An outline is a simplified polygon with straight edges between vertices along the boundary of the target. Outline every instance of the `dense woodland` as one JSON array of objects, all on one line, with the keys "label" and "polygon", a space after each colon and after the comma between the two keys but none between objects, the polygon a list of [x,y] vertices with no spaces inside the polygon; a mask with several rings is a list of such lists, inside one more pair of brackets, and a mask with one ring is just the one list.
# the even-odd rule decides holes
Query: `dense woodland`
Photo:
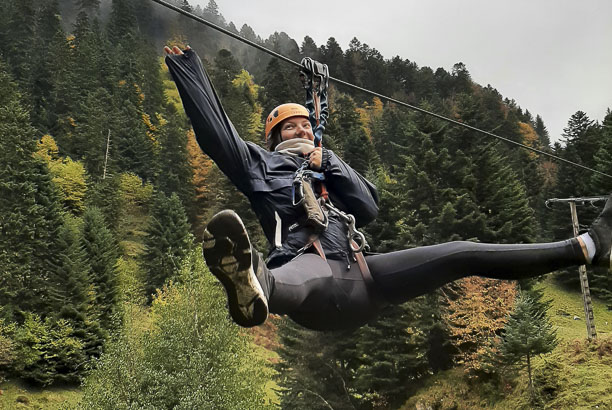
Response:
[{"label": "dense woodland", "polygon": [[[530,356],[551,351],[557,341],[546,317],[546,303],[532,288],[534,282],[513,283],[471,278],[389,310],[378,320],[352,332],[311,332],[283,318],[274,318],[264,331],[246,332],[232,324],[226,312],[223,292],[202,263],[198,243],[204,222],[217,211],[232,207],[244,218],[258,248],[265,252],[268,246],[247,203],[198,147],[160,53],[164,44],[189,45],[200,54],[229,115],[243,139],[262,144],[263,120],[270,109],[282,102],[304,100],[295,68],[145,0],[0,0],[0,379],[22,379],[36,385],[83,385],[83,408],[265,408],[265,383],[274,379],[282,408],[398,408],[423,382],[442,370],[461,366],[470,382],[494,390],[510,381],[506,369]],[[377,185],[381,197],[379,218],[365,229],[372,250],[382,252],[455,240],[507,243],[565,239],[571,235],[570,213],[566,206],[544,207],[546,198],[600,195],[612,191],[612,181],[423,115],[332,85],[330,121],[322,142]],[[501,95],[493,86],[473,83],[467,67],[458,61],[450,71],[422,66],[401,56],[387,58],[355,37],[344,50],[333,37],[319,46],[308,36],[299,42],[280,32],[263,39],[246,24],[239,29],[222,17],[214,0],[205,8],[191,7],[187,1],[173,1],[182,7],[295,60],[308,56],[328,64],[331,75],[612,175],[612,112],[600,124],[580,110],[569,118],[561,141],[552,145],[543,119]],[[612,279],[604,272],[589,270],[593,295],[612,307]],[[557,272],[554,278],[579,295],[578,275],[574,272]],[[522,331],[538,335],[540,341],[527,349],[519,341]],[[598,209],[580,208],[581,222],[590,221]],[[265,359],[271,350],[279,356],[271,363]]]}]

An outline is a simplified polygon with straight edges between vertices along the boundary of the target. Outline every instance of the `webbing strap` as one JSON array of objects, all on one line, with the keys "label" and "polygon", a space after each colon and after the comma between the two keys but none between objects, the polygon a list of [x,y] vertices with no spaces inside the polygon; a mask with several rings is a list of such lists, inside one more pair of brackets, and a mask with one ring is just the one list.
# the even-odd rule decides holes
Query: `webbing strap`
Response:
[{"label": "webbing strap", "polygon": [[[355,252],[354,255],[357,262],[363,278],[368,288],[369,289],[376,285],[375,283],[363,254],[363,252]],[[358,246],[353,240],[353,246]]]}]

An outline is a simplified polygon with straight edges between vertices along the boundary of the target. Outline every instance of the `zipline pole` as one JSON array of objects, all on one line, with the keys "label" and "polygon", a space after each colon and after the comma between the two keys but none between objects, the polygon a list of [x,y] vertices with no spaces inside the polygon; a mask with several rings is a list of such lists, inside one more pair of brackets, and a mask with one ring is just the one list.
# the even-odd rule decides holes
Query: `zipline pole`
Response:
[{"label": "zipline pole", "polygon": [[[579,275],[584,309],[585,313],[585,319],[587,331],[587,338],[590,340],[596,339],[596,332],[590,291],[586,269],[586,265],[579,265]],[[574,201],[569,202],[572,220],[573,231],[576,238],[579,234],[579,226],[576,208],[576,202]]]},{"label": "zipline pole", "polygon": [[[585,265],[581,265],[579,268],[579,276],[581,287],[587,334],[587,338],[590,340],[596,339],[596,333],[592,303],[588,278]],[[589,198],[581,198],[551,199],[545,202],[548,203],[552,202],[569,202],[570,207],[573,231],[575,237],[579,236],[579,225],[576,208],[576,203],[593,202],[607,199],[607,197],[591,197]]]}]

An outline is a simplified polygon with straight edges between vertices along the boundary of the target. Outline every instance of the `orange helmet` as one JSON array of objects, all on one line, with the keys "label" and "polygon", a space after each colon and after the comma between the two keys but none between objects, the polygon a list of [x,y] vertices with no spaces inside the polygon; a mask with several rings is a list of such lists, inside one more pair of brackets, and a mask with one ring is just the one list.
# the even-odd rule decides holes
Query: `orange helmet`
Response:
[{"label": "orange helmet", "polygon": [[265,127],[265,136],[266,140],[269,138],[271,133],[275,126],[284,120],[288,118],[297,116],[309,118],[309,114],[308,110],[303,106],[299,104],[291,103],[287,103],[279,106],[273,109],[271,113],[267,116]]}]

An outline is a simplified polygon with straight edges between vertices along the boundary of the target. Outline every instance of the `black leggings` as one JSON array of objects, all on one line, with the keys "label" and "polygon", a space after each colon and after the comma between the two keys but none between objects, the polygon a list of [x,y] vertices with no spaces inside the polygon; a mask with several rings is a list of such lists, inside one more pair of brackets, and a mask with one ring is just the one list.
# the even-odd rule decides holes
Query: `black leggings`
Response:
[{"label": "black leggings", "polygon": [[486,244],[462,241],[415,248],[385,254],[367,255],[366,260],[375,283],[374,289],[367,286],[356,263],[347,268],[347,261],[335,260],[325,261],[315,254],[305,254],[282,266],[271,271],[269,305],[272,313],[287,314],[295,321],[307,327],[320,330],[354,327],[364,324],[377,315],[387,303],[399,304],[461,278],[474,275],[497,279],[512,280],[535,277],[561,268],[584,264],[586,259],[576,238],[559,242],[536,244]]}]

